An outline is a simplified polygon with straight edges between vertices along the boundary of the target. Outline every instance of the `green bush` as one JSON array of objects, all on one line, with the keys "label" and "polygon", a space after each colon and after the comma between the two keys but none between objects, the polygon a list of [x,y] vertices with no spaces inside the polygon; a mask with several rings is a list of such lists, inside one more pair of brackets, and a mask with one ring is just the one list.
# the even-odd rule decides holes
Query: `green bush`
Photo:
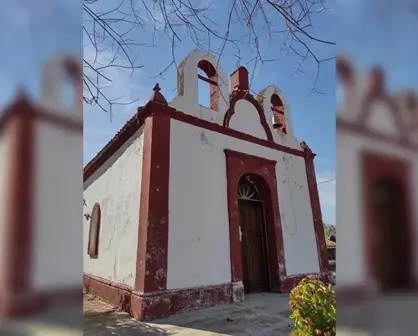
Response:
[{"label": "green bush", "polygon": [[293,336],[310,336],[315,335],[332,336],[336,336],[336,296],[331,286],[324,283],[311,275],[305,278],[291,291],[289,304],[292,311],[290,317],[294,322],[294,328],[291,334]]}]

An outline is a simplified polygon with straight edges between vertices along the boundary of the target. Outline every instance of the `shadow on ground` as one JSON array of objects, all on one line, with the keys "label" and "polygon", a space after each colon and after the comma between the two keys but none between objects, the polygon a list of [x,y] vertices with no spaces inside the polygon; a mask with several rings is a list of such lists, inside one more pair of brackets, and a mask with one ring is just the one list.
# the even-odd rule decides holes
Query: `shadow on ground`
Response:
[{"label": "shadow on ground", "polygon": [[405,293],[399,294],[380,296],[374,299],[370,299],[363,303],[359,304],[346,305],[338,304],[338,293],[337,296],[337,334],[343,336],[367,335],[368,336],[393,336],[416,335],[418,327],[417,310],[418,312],[418,293]]},{"label": "shadow on ground", "polygon": [[132,335],[157,336],[161,336],[170,335],[170,333],[158,326],[148,323],[144,323],[133,320],[127,314],[119,312],[86,317],[84,325],[84,335],[93,335],[97,336],[106,335],[117,335],[128,336]]},{"label": "shadow on ground", "polygon": [[125,313],[115,313],[107,315],[85,317],[84,335],[90,336],[111,335],[120,335],[124,336],[135,335],[144,335],[209,336],[223,335],[238,336],[289,336],[291,324],[289,318],[288,296],[270,293],[255,294],[246,296],[245,302],[220,306],[202,310],[183,313],[164,319],[155,320],[150,323],[139,322],[129,318]]},{"label": "shadow on ground", "polygon": [[15,336],[30,336],[29,332],[21,331],[15,329],[17,328],[11,327],[7,327],[3,326],[5,327],[0,327],[0,335]]}]

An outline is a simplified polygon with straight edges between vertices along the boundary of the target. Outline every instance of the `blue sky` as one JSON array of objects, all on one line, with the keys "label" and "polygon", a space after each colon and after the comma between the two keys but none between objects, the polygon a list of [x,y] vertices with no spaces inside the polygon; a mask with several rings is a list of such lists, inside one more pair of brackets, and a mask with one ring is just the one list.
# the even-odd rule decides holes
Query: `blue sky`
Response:
[{"label": "blue sky", "polygon": [[[36,2],[22,1],[5,2],[0,16],[3,28],[9,34],[0,34],[2,45],[10,45],[6,52],[1,52],[0,59],[3,65],[0,70],[1,87],[0,104],[8,102],[16,87],[24,83],[30,93],[35,97],[39,96],[40,67],[43,61],[52,53],[59,50],[66,50],[81,54],[83,48],[82,41],[82,11],[79,5],[69,0],[41,0]],[[316,76],[316,63],[311,60],[305,61],[304,73],[293,73],[300,60],[295,54],[281,52],[281,60],[254,69],[251,63],[247,65],[250,75],[255,74],[250,87],[255,93],[268,85],[273,84],[280,87],[291,107],[295,134],[299,140],[305,140],[317,154],[316,163],[318,183],[335,177],[334,155],[335,137],[335,86],[334,65],[332,61],[321,64],[317,89],[325,93],[309,95]],[[114,106],[112,117],[95,107],[85,106],[84,163],[88,162],[114,134],[135,111],[136,106],[145,103],[152,92],[153,85],[158,81],[166,98],[171,100],[175,94],[176,81],[174,68],[169,69],[161,78],[153,79],[171,60],[171,51],[169,41],[160,35],[153,47],[142,47],[138,49],[138,64],[145,66],[132,74],[112,68],[105,74],[113,79],[111,85],[106,91],[109,96],[122,97],[125,102],[136,101],[130,106]],[[334,26],[335,11],[330,11],[313,18],[312,36],[328,40],[335,40]],[[324,218],[326,223],[335,223],[335,181],[319,185]],[[226,72],[231,73],[236,66],[237,60],[234,49],[228,46],[224,51],[221,61]],[[182,43],[175,50],[176,60],[180,61],[195,47],[186,34],[182,31]],[[316,55],[320,58],[333,57],[334,51],[332,47],[319,44],[310,44]],[[223,15],[227,2],[215,1],[213,9],[218,13],[214,18],[220,22],[225,22]],[[241,64],[253,57],[254,49],[243,44],[241,48]],[[132,31],[131,36],[139,41],[151,41],[152,33],[142,31]],[[272,46],[269,50],[261,40],[262,49],[267,58],[278,56],[277,46]],[[105,51],[100,56],[102,60],[113,56],[111,51]],[[84,54],[87,58],[93,55],[91,48],[85,47]]]}]

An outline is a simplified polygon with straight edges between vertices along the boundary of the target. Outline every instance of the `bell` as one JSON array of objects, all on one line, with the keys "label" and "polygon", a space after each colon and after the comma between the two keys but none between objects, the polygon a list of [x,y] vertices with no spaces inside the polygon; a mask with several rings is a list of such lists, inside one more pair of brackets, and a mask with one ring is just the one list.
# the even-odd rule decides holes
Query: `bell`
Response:
[{"label": "bell", "polygon": [[284,125],[281,122],[280,118],[275,114],[272,117],[272,124],[274,129],[278,129],[282,127]]}]

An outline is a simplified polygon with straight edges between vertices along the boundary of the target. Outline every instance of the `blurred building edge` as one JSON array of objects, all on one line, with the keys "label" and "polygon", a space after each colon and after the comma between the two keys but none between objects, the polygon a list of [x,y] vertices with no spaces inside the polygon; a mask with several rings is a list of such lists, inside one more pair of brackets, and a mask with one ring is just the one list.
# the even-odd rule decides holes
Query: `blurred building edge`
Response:
[{"label": "blurred building edge", "polygon": [[386,293],[401,290],[412,290],[418,286],[418,225],[416,207],[418,192],[418,117],[417,98],[413,92],[389,94],[385,87],[384,71],[376,67],[368,72],[364,81],[360,82],[355,73],[354,68],[348,60],[340,58],[337,61],[337,74],[345,92],[345,101],[338,111],[337,120],[337,210],[338,232],[340,237],[337,253],[338,264],[345,265],[338,270],[338,303],[375,297],[377,293]]},{"label": "blurred building edge", "polygon": [[5,109],[0,118],[0,312],[1,317],[24,317],[56,304],[61,305],[74,299],[82,305],[82,264],[81,249],[82,241],[81,213],[82,195],[81,176],[82,166],[82,114],[79,97],[76,97],[76,105],[66,110],[61,107],[58,98],[61,75],[70,75],[77,96],[80,92],[81,78],[81,66],[71,57],[55,57],[46,64],[43,75],[43,96],[41,102],[34,102],[22,91],[18,93],[13,102]]}]

